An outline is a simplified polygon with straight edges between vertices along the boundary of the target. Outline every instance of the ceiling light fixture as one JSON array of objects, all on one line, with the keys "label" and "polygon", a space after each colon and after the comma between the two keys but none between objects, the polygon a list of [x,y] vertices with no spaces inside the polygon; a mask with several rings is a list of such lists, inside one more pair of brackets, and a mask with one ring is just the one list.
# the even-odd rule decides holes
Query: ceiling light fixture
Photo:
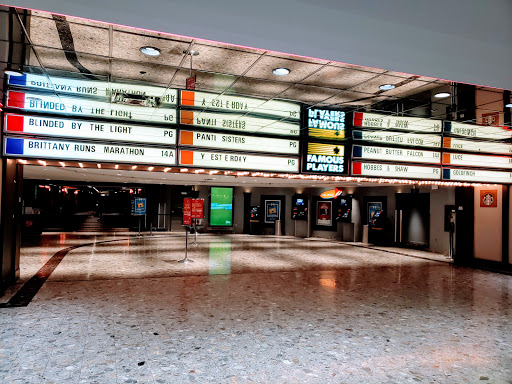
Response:
[{"label": "ceiling light fixture", "polygon": [[290,72],[290,70],[286,68],[282,67],[278,68],[274,68],[272,72],[273,72],[274,75],[280,76],[284,76],[289,74]]},{"label": "ceiling light fixture", "polygon": [[171,170],[171,168],[166,168],[165,167],[164,172],[167,172]]},{"label": "ceiling light fixture", "polygon": [[434,97],[439,98],[443,98],[451,96],[452,95],[448,92],[439,92],[434,95]]},{"label": "ceiling light fixture", "polygon": [[47,163],[46,162],[42,160],[38,160],[38,164],[39,163],[44,166],[46,166]]},{"label": "ceiling light fixture", "polygon": [[138,167],[135,165],[134,165],[130,168],[133,170],[134,170]]},{"label": "ceiling light fixture", "polygon": [[82,168],[84,167],[83,163],[79,163],[77,164],[81,167],[79,168]]},{"label": "ceiling light fixture", "polygon": [[505,105],[505,107],[510,108],[512,108],[512,103],[509,103]]},{"label": "ceiling light fixture", "polygon": [[161,50],[155,47],[148,46],[144,46],[140,48],[140,52],[141,52],[146,55],[155,57],[160,55],[161,51]]},{"label": "ceiling light fixture", "polygon": [[67,165],[63,162],[59,162],[59,164],[63,167],[65,167]]},{"label": "ceiling light fixture", "polygon": [[27,160],[22,159],[18,159],[18,162],[22,164],[27,164],[28,163]]},{"label": "ceiling light fixture", "polygon": [[100,170],[101,168],[101,164],[97,164],[97,166]]},{"label": "ceiling light fixture", "polygon": [[148,171],[153,171],[154,169],[153,165],[152,167],[151,165],[149,168],[148,166]]},{"label": "ceiling light fixture", "polygon": [[395,88],[395,85],[391,84],[384,84],[379,86],[380,89],[385,91],[387,90],[391,90]]},{"label": "ceiling light fixture", "polygon": [[119,165],[117,163],[115,166],[115,169],[118,169],[119,167]]}]

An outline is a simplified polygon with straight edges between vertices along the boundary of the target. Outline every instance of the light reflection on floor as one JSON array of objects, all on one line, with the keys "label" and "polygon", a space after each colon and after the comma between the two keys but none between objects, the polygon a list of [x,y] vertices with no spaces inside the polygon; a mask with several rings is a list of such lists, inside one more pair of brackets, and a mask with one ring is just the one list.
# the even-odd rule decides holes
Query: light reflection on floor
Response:
[{"label": "light reflection on floor", "polygon": [[226,274],[231,274],[231,239],[227,238],[221,238],[219,239],[215,239],[210,241],[209,246],[209,275]]},{"label": "light reflection on floor", "polygon": [[[28,307],[0,309],[0,383],[15,383],[315,383],[512,383],[512,277],[453,266],[448,263],[422,259],[425,253],[410,257],[328,241],[230,235],[226,236],[198,236],[198,246],[191,245],[189,256],[195,262],[181,266],[176,261],[184,257],[184,239],[179,237],[132,238],[110,243],[98,243],[70,251]],[[63,245],[58,236],[27,245],[22,252],[27,265],[33,259],[32,271],[40,260],[42,252],[54,253],[59,249],[95,239],[68,235]],[[97,237],[97,241],[115,238]]]}]

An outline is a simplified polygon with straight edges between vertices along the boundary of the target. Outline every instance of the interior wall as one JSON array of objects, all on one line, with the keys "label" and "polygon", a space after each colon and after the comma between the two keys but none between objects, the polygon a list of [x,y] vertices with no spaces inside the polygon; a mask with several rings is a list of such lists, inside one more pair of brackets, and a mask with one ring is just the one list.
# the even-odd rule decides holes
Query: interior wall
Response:
[{"label": "interior wall", "polygon": [[[440,187],[436,190],[429,186],[419,186],[420,193],[430,193],[430,226],[429,249],[433,252],[445,254],[449,254],[449,234],[444,231],[444,206],[454,204],[455,200],[455,189],[451,187]],[[395,193],[410,193],[412,186],[408,185],[397,185],[395,186],[369,187],[351,188],[347,189],[348,193],[354,193],[352,221],[354,224],[355,237],[356,241],[362,241],[362,215],[366,209],[363,205],[363,200],[365,196],[387,196],[387,211],[386,216],[392,227],[392,236],[394,236],[394,226],[396,203]]]},{"label": "interior wall", "polygon": [[430,191],[430,243],[429,247],[431,251],[447,255],[449,254],[449,232],[444,232],[444,210],[445,205],[455,205],[455,188],[439,187],[439,189]]},{"label": "interior wall", "polygon": [[509,195],[508,193],[509,203],[509,215],[508,236],[508,245],[509,249],[508,254],[508,260],[509,264],[512,264],[512,192],[509,188]]},{"label": "interior wall", "polygon": [[[475,96],[476,106],[483,106],[476,109],[477,124],[499,126],[504,124],[504,98],[503,91],[499,90],[492,90],[488,89],[486,90],[476,89]],[[491,120],[489,115],[495,118]]]},{"label": "interior wall", "polygon": [[[474,187],[474,195],[474,258],[502,262],[502,186],[493,186],[491,187]],[[480,207],[480,190],[492,190],[497,189],[497,207]]]}]

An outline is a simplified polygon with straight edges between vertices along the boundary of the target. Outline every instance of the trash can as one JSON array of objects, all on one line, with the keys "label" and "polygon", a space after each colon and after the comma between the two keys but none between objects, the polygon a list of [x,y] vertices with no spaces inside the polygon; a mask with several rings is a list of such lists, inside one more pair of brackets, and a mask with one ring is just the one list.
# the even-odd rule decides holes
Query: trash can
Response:
[{"label": "trash can", "polygon": [[278,236],[282,236],[281,224],[281,220],[275,220],[275,235]]}]

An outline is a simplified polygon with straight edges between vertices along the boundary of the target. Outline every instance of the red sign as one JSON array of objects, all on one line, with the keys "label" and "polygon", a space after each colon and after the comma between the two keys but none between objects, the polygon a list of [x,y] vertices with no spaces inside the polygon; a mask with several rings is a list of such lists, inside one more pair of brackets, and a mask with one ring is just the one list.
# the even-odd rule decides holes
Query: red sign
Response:
[{"label": "red sign", "polygon": [[183,203],[183,225],[191,225],[191,219],[192,203],[192,199],[190,198],[184,198]]},{"label": "red sign", "polygon": [[191,217],[197,219],[202,219],[203,217],[203,199],[192,199],[191,206]]},{"label": "red sign", "polygon": [[497,207],[498,198],[497,197],[497,190],[480,190],[480,207]]},{"label": "red sign", "polygon": [[186,89],[191,90],[195,90],[196,80],[196,76],[193,76],[186,79]]}]

